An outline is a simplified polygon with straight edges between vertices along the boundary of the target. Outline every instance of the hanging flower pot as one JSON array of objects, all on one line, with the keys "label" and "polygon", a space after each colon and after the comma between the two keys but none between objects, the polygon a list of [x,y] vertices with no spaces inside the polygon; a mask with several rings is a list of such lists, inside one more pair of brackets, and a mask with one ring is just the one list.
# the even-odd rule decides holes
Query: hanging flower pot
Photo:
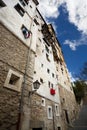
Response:
[{"label": "hanging flower pot", "polygon": [[54,89],[52,87],[50,90],[50,94],[53,95],[57,94],[56,93]]}]

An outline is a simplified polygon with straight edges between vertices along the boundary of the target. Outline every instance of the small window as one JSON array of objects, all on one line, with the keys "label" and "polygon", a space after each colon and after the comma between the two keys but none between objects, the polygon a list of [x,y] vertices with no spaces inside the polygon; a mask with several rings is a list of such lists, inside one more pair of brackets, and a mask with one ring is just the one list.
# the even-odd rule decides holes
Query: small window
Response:
[{"label": "small window", "polygon": [[53,83],[51,83],[51,87],[53,88]]},{"label": "small window", "polygon": [[41,105],[44,106],[45,106],[45,100],[46,99],[42,98]]},{"label": "small window", "polygon": [[0,8],[3,7],[5,7],[7,5],[1,0],[0,1]]},{"label": "small window", "polygon": [[48,106],[47,111],[48,119],[52,119],[53,118],[52,115],[52,107],[50,106]]},{"label": "small window", "polygon": [[50,62],[49,56],[50,55],[46,54],[46,59]]},{"label": "small window", "polygon": [[61,127],[59,125],[58,130],[61,130]]},{"label": "small window", "polygon": [[49,50],[47,46],[45,44],[45,48],[48,53],[49,53]]},{"label": "small window", "polygon": [[43,64],[41,64],[41,67],[43,67]]},{"label": "small window", "polygon": [[50,71],[51,70],[47,69],[47,73],[50,73]]},{"label": "small window", "polygon": [[23,17],[25,12],[24,9],[19,5],[21,4],[16,4],[14,7],[21,16]]},{"label": "small window", "polygon": [[12,70],[9,70],[6,80],[4,86],[5,87],[13,90],[16,91],[20,92],[21,91],[21,87],[23,78],[23,76],[16,72]]},{"label": "small window", "polygon": [[59,116],[59,105],[55,104],[55,110],[56,116]]},{"label": "small window", "polygon": [[40,82],[43,83],[43,79],[41,78],[40,77]]},{"label": "small window", "polygon": [[38,38],[40,42],[42,41],[40,40],[42,39]]},{"label": "small window", "polygon": [[9,79],[9,84],[14,85],[16,85],[19,79],[19,77],[13,74],[12,73],[10,80]]},{"label": "small window", "polygon": [[56,75],[56,79],[58,80],[58,75]]},{"label": "small window", "polygon": [[52,77],[54,78],[54,73],[52,73]]},{"label": "small window", "polygon": [[34,71],[34,74],[36,74],[36,71]]},{"label": "small window", "polygon": [[30,7],[31,8],[32,8],[31,4]]},{"label": "small window", "polygon": [[21,29],[25,39],[29,38],[31,33],[24,25],[22,25]]},{"label": "small window", "polygon": [[38,22],[35,18],[34,20],[35,24],[38,25],[40,24]]},{"label": "small window", "polygon": [[49,80],[48,83],[49,89],[51,84]]}]

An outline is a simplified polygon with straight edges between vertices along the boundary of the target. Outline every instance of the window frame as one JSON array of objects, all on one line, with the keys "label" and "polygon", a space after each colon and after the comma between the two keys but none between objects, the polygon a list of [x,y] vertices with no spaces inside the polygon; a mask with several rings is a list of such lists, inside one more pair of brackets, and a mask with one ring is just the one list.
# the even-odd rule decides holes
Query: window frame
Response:
[{"label": "window frame", "polygon": [[[53,119],[53,111],[52,111],[52,106],[49,106],[47,107],[47,116],[48,116],[48,119]],[[50,114],[50,112],[52,113]],[[49,111],[50,110],[50,111]],[[51,116],[50,116],[51,115]]]},{"label": "window frame", "polygon": [[[17,3],[14,7],[16,11],[17,11],[19,15],[23,17],[25,13],[24,9],[23,9],[19,3]],[[19,7],[18,8],[18,6],[19,6]]]},{"label": "window frame", "polygon": [[[17,72],[10,69],[8,72],[4,85],[4,87],[15,91],[20,92],[21,90],[23,80],[23,76]],[[16,84],[11,84],[10,82],[12,74],[19,78]]]}]

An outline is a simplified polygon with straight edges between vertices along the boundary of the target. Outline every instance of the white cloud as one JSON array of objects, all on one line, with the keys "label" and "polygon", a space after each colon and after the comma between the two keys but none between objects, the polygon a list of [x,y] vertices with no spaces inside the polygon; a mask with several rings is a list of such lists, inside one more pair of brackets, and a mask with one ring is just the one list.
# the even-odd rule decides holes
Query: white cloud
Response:
[{"label": "white cloud", "polygon": [[83,34],[82,34],[81,38],[79,40],[75,40],[69,41],[71,40],[65,40],[64,44],[66,45],[70,45],[68,46],[74,51],[77,49],[75,48],[81,45],[87,45],[87,41],[86,43],[87,39],[87,35]]},{"label": "white cloud", "polygon": [[39,0],[39,9],[44,17],[46,18],[50,18],[51,17],[56,18],[58,17],[60,13],[58,9],[59,9],[60,6],[63,6],[64,9],[68,11],[69,17],[68,15],[69,22],[73,23],[76,27],[77,25],[78,30],[83,32],[83,33],[87,34],[87,0]]},{"label": "white cloud", "polygon": [[69,75],[71,82],[77,81],[76,80],[73,76],[71,72],[69,72]]},{"label": "white cloud", "polygon": [[[69,22],[73,23],[82,34],[82,35],[81,39],[77,40],[77,41],[75,40],[71,41],[67,40],[63,43],[69,45],[72,50],[76,50],[76,47],[80,46],[78,45],[83,45],[83,44],[87,45],[87,43],[85,43],[85,39],[87,42],[87,35],[86,37],[87,33],[87,0],[39,0],[39,10],[40,10],[42,15],[46,18],[50,18],[50,17],[54,18],[58,18],[59,14],[60,14],[59,10],[58,10],[60,6],[63,6],[63,11],[67,11],[68,13],[68,18]],[[56,27],[55,23],[54,25],[53,23],[54,27]]]},{"label": "white cloud", "polygon": [[39,3],[39,9],[41,12],[44,18],[45,17],[46,19],[46,17],[49,18],[50,17],[57,18],[59,14],[58,9],[58,1],[56,0],[39,0],[40,5]]}]

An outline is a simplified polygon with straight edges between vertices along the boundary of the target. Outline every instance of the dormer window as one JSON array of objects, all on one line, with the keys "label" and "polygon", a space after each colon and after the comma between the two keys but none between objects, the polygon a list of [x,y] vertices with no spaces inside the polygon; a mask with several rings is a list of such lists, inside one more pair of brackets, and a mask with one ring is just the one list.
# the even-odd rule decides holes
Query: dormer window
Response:
[{"label": "dormer window", "polygon": [[21,16],[23,17],[25,12],[24,9],[19,5],[21,4],[16,4],[14,7]]},{"label": "dormer window", "polygon": [[29,38],[31,33],[24,25],[22,25],[21,29],[25,39]]}]

